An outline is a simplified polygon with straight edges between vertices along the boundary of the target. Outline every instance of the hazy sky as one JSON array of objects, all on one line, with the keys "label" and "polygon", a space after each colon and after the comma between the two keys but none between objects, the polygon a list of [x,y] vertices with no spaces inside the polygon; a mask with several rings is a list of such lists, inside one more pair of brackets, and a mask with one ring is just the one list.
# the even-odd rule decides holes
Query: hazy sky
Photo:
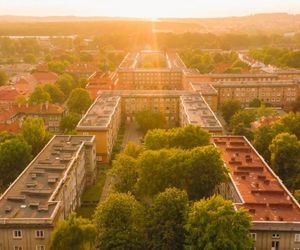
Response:
[{"label": "hazy sky", "polygon": [[286,12],[294,14],[300,13],[300,0],[0,0],[0,15],[22,15],[26,16],[33,15],[41,16],[60,15],[95,16],[115,16],[138,17],[210,17],[223,16],[246,15],[265,12]]}]

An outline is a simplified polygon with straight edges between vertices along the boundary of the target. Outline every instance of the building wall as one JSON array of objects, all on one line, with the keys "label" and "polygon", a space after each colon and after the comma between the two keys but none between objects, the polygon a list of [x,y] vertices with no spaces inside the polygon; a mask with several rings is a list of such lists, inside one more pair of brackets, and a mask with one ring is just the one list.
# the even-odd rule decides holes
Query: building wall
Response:
[{"label": "building wall", "polygon": [[[299,241],[295,241],[295,234],[300,234],[299,230],[298,232],[293,230],[289,232],[285,231],[280,231],[280,227],[279,225],[277,230],[271,228],[267,230],[263,231],[257,230],[251,230],[251,233],[254,239],[254,245],[256,250],[263,250],[270,249],[272,250],[272,246],[277,243],[271,243],[274,242],[278,242],[279,246],[279,250],[293,250],[299,248],[300,248],[300,243]],[[277,250],[275,247],[274,250]]]},{"label": "building wall", "polygon": [[[51,239],[51,235],[53,228],[52,226],[45,227],[44,225],[38,225],[35,227],[29,228],[25,228],[18,225],[10,225],[6,227],[8,228],[1,228],[0,239],[0,250],[14,250],[14,247],[19,246],[19,247],[23,247],[23,250],[36,250],[38,245],[39,246],[44,246],[44,250],[48,250],[50,245]],[[22,238],[18,239],[14,239],[13,234],[14,229],[15,230],[21,230],[22,232]],[[36,230],[43,230],[44,234],[44,238],[37,238],[36,235]]]},{"label": "building wall", "polygon": [[103,130],[99,130],[95,128],[87,129],[82,129],[84,128],[77,129],[78,134],[83,135],[95,135],[96,139],[96,155],[97,153],[96,161],[100,163],[108,163],[111,157],[112,152],[114,144],[117,138],[119,129],[121,124],[121,104],[119,103],[115,110],[107,127],[102,129]]},{"label": "building wall", "polygon": [[183,88],[183,75],[181,71],[146,71],[146,70],[142,72],[138,71],[122,71],[118,72],[119,81],[118,82],[117,89],[126,89],[131,90],[129,89],[144,90],[179,90]]},{"label": "building wall", "polygon": [[262,86],[264,87],[257,86],[245,87],[241,86],[237,87],[227,86],[214,86],[217,90],[219,94],[219,99],[218,103],[220,105],[227,100],[236,99],[240,101],[242,105],[247,106],[254,98],[258,98],[264,101],[264,102],[272,104],[274,106],[283,106],[281,107],[287,106],[296,100],[299,95],[299,91],[298,82],[293,85],[271,86]]},{"label": "building wall", "polygon": [[159,112],[164,114],[166,118],[167,125],[172,127],[178,124],[179,120],[179,97],[171,97],[165,96],[161,97],[155,96],[150,96],[140,97],[134,96],[136,97],[130,97],[122,98],[122,113],[125,120],[134,120],[134,117],[137,112],[148,110],[156,112]]}]

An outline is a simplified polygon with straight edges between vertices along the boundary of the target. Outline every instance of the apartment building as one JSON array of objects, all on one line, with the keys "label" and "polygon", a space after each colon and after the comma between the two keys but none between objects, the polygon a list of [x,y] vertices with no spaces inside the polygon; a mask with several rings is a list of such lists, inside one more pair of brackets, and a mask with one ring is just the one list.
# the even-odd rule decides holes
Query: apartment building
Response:
[{"label": "apartment building", "polygon": [[266,103],[279,107],[286,107],[295,101],[300,94],[300,82],[297,80],[292,80],[288,81],[281,81],[259,82],[213,82],[215,83],[209,82],[204,83],[198,82],[191,82],[190,88],[197,91],[201,94],[206,95],[204,89],[210,87],[216,90],[218,94],[218,106],[227,100],[236,99],[240,101],[243,106],[248,106],[253,99],[258,98]]},{"label": "apartment building", "polygon": [[212,85],[212,83],[202,83],[198,84],[198,82],[194,84],[191,81],[187,89],[195,91],[199,93],[205,100],[212,110],[212,111],[216,112],[218,108],[218,92]]},{"label": "apartment building", "polygon": [[223,134],[223,129],[221,124],[207,103],[202,96],[198,95],[188,95],[186,96],[180,96],[180,110],[179,114],[180,118],[180,125],[182,126],[191,125],[189,124],[199,126],[207,130],[214,135],[219,135]]},{"label": "apartment building", "polygon": [[121,122],[121,98],[116,95],[106,95],[100,94],[93,104],[79,122],[75,130],[81,135],[96,135],[96,150],[97,156],[96,158],[98,163],[107,163],[111,157],[113,147],[118,134],[119,129]]},{"label": "apartment building", "polygon": [[279,75],[278,75],[274,73],[243,73],[239,74],[235,73],[213,74],[214,73],[206,74],[201,74],[198,72],[194,70],[185,70],[184,73],[184,79],[187,83],[191,81],[206,82],[247,82],[251,81],[260,82],[266,82],[280,80]]},{"label": "apartment building", "polygon": [[54,136],[44,148],[0,197],[0,250],[46,250],[50,248],[51,234],[56,224],[60,219],[64,219],[81,204],[81,196],[85,187],[94,181],[96,163],[95,156],[95,136]]},{"label": "apartment building", "polygon": [[23,121],[28,117],[38,117],[43,119],[46,129],[50,132],[55,133],[59,132],[60,128],[60,122],[65,113],[65,109],[61,106],[54,104],[48,104],[50,103],[32,105],[26,104],[27,105],[7,104],[3,104],[3,102],[0,106],[0,131],[7,131],[12,133],[16,133],[20,131],[22,126]]},{"label": "apartment building", "polygon": [[116,72],[104,72],[96,71],[98,72],[94,72],[87,80],[86,90],[89,91],[90,95],[91,96],[93,100],[95,100],[97,96],[99,91],[104,90],[113,90],[115,87],[117,83],[117,76]]},{"label": "apartment building", "polygon": [[220,123],[206,102],[198,93],[190,91],[163,90],[159,91],[149,90],[118,90],[113,91],[101,91],[95,101],[76,127],[78,133],[84,135],[96,135],[97,160],[101,163],[105,163],[109,161],[122,119],[125,122],[134,122],[136,113],[140,111],[151,111],[163,113],[166,119],[167,127],[184,126],[190,124],[202,127],[214,134],[222,134],[223,129]]},{"label": "apartment building", "polygon": [[250,212],[252,219],[251,237],[253,237],[255,250],[264,250],[268,249],[275,250],[295,250],[300,249],[300,208],[298,203],[292,195],[283,184],[279,177],[273,171],[245,137],[238,137],[229,136],[225,137],[213,137],[213,144],[222,151],[223,158],[229,172],[230,182],[220,185],[217,192],[226,198],[232,200],[236,209],[243,208]]},{"label": "apartment building", "polygon": [[[182,84],[183,78],[183,69],[186,67],[180,58],[176,53],[167,53],[159,51],[141,51],[139,52],[133,52],[128,54],[124,59],[120,65],[117,71],[118,76],[118,80],[117,89],[124,90],[135,90],[133,89],[142,90],[179,90],[183,88]],[[147,61],[149,57],[153,57],[152,61],[149,62]]]}]

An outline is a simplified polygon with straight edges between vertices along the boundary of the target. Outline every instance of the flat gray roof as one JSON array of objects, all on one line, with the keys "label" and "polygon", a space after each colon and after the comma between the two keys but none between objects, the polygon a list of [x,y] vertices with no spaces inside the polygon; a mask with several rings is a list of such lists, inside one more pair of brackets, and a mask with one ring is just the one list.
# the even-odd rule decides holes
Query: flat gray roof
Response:
[{"label": "flat gray roof", "polygon": [[67,178],[68,173],[72,167],[73,162],[84,143],[90,142],[91,144],[94,140],[94,136],[54,136],[50,141],[37,156],[27,167],[11,185],[0,198],[0,225],[15,222],[33,223],[37,220],[44,219],[50,219],[55,215],[61,201],[57,199],[56,195],[64,183],[63,179]]}]

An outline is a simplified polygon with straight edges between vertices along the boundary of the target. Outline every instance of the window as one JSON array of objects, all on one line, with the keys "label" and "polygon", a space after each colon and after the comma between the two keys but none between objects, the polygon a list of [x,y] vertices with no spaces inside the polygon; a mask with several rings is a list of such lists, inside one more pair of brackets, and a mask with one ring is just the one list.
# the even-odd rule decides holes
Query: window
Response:
[{"label": "window", "polygon": [[13,238],[22,238],[22,231],[20,230],[14,230],[13,233]]},{"label": "window", "polygon": [[45,250],[46,249],[44,245],[37,245],[36,248],[36,250]]},{"label": "window", "polygon": [[103,160],[102,156],[96,156],[96,160],[100,162],[104,161]]},{"label": "window", "polygon": [[44,238],[44,230],[36,230],[36,238]]},{"label": "window", "polygon": [[300,234],[295,234],[294,241],[296,242],[300,242]]},{"label": "window", "polygon": [[12,249],[17,250],[23,250],[23,247],[21,246],[14,246],[14,248]]},{"label": "window", "polygon": [[255,233],[250,233],[250,235],[255,242],[256,240],[256,238],[257,234]]},{"label": "window", "polygon": [[270,249],[275,250],[279,250],[279,241],[272,241],[272,246],[271,244],[272,248]]}]

